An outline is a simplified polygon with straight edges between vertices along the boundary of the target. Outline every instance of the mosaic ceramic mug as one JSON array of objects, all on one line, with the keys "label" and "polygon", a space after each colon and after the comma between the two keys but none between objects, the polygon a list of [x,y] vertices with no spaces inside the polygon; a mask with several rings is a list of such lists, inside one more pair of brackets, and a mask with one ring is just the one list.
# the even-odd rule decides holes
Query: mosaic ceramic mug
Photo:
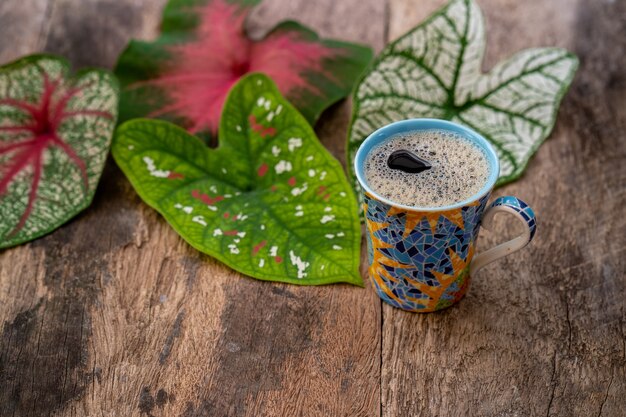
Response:
[{"label": "mosaic ceramic mug", "polygon": [[[411,119],[390,124],[372,133],[361,145],[355,159],[355,170],[363,194],[362,198],[367,228],[369,275],[378,294],[386,302],[395,307],[414,312],[430,312],[446,308],[460,300],[468,290],[470,279],[482,267],[527,245],[533,238],[536,228],[535,216],[532,209],[522,201],[511,196],[497,198],[486,211],[486,206],[499,173],[498,157],[489,142],[477,133],[463,126],[447,121],[432,119]],[[364,169],[366,156],[372,148],[394,135],[411,132],[434,129],[454,132],[461,135],[486,152],[490,167],[490,176],[482,189],[472,197],[459,203],[434,209],[407,206],[395,203],[379,195],[370,188],[365,180]],[[521,236],[474,256],[474,249],[481,225],[489,230],[494,215],[500,212],[511,213],[524,224],[524,232]]]}]

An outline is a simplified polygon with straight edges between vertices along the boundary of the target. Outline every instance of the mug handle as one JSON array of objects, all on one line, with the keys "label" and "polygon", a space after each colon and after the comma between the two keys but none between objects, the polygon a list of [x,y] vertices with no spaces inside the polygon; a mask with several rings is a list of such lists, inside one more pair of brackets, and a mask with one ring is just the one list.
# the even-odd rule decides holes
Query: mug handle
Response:
[{"label": "mug handle", "polygon": [[488,230],[491,230],[493,218],[497,214],[503,212],[513,214],[520,221],[524,224],[525,228],[523,234],[509,241],[498,245],[475,256],[470,265],[470,276],[474,276],[483,267],[496,260],[519,250],[526,246],[533,239],[536,229],[536,220],[534,212],[524,201],[512,196],[504,196],[496,199],[490,206],[484,215],[482,221],[482,227]]}]

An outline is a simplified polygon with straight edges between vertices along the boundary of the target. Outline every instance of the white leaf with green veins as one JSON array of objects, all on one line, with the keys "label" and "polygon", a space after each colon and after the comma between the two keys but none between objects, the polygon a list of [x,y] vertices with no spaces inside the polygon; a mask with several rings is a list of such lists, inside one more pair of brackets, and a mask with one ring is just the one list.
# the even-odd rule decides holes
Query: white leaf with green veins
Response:
[{"label": "white leaf with green veins", "polygon": [[501,167],[499,185],[519,178],[532,155],[553,129],[560,101],[570,84],[578,65],[576,56],[560,48],[536,48],[526,50],[499,64],[486,75],[480,71],[485,45],[485,33],[481,11],[473,0],[453,0],[421,24],[385,48],[359,83],[355,92],[352,121],[348,138],[348,165],[351,169],[356,151],[365,138],[376,129],[393,122],[411,118],[432,118],[445,119],[468,126],[481,134],[493,144],[500,158]]}]

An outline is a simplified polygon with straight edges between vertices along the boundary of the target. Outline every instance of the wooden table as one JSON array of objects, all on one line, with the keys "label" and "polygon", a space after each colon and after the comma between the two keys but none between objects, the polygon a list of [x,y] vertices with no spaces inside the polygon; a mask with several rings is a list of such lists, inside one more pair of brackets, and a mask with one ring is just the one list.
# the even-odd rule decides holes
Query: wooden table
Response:
[{"label": "wooden table", "polygon": [[[469,294],[461,304],[437,314],[409,314],[381,304],[372,289],[343,285],[307,288],[248,279],[192,249],[151,209],[142,203],[114,163],[109,160],[92,207],[51,235],[0,253],[0,416],[516,416],[626,416],[626,168],[626,0],[478,0],[486,16],[489,42],[485,70],[523,47],[554,45],[568,48],[581,56],[581,68],[561,109],[554,133],[540,150],[522,180],[497,190],[497,195],[514,194],[533,204],[540,217],[538,236],[528,250],[485,268],[475,279]],[[88,65],[111,67],[130,37],[149,39],[156,35],[163,0],[1,0],[0,5],[0,63],[37,50],[66,55],[77,67]],[[378,50],[443,4],[444,0],[265,0],[248,22],[251,33],[258,36],[284,18],[297,18],[329,37],[368,43]],[[342,160],[350,106],[346,102],[329,109],[315,127],[321,139],[334,155]],[[481,247],[493,246],[496,239],[485,232]],[[502,221],[497,228],[498,235],[515,233]]]}]

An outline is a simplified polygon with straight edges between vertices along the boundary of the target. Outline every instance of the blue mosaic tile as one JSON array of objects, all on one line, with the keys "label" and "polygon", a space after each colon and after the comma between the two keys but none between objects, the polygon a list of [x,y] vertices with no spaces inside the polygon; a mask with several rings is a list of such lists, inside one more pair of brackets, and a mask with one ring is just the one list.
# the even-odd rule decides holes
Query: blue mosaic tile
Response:
[{"label": "blue mosaic tile", "polygon": [[[373,280],[375,288],[382,299],[392,305],[412,311],[431,311],[449,306],[465,294],[469,280],[467,273],[474,245],[478,235],[480,224],[489,196],[485,196],[475,205],[462,207],[455,211],[431,214],[407,211],[389,215],[391,207],[366,195],[365,200],[366,205],[365,214],[370,230],[376,229],[373,238],[368,235],[368,256],[372,266],[370,272],[375,275]],[[514,209],[527,221],[532,235],[536,226],[533,211],[518,199],[506,197],[495,200],[494,205],[506,205]],[[392,267],[376,260],[388,258],[407,267]],[[383,271],[392,278],[387,279],[376,271]],[[457,222],[462,218],[463,228]],[[389,224],[381,227],[381,223]],[[384,289],[378,285],[385,285]]]}]

